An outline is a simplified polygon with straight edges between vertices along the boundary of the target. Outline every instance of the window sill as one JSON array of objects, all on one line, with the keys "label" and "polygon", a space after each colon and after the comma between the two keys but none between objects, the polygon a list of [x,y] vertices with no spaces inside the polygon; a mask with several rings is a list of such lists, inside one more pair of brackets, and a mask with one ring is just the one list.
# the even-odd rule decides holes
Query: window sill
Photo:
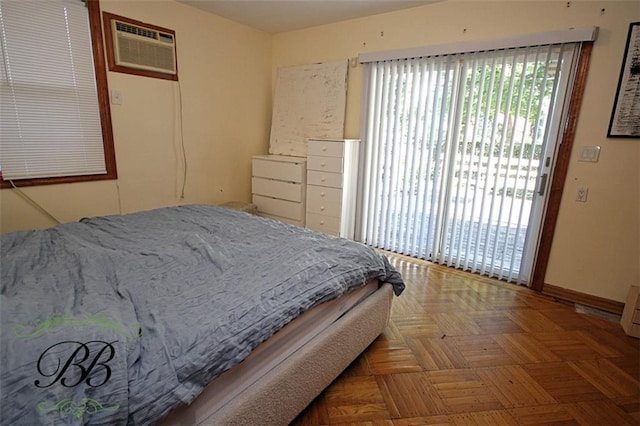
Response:
[{"label": "window sill", "polygon": [[117,179],[117,173],[111,173],[113,174],[106,173],[108,174],[62,177],[42,178],[14,180],[13,183],[8,180],[3,180],[0,175],[0,189],[12,188],[13,186],[18,187],[25,187],[46,185],[61,184],[107,180],[113,180]]}]

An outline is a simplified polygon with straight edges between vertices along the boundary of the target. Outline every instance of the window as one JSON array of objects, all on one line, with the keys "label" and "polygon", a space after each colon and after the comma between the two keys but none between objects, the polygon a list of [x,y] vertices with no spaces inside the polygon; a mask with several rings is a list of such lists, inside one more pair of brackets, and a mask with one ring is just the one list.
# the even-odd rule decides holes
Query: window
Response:
[{"label": "window", "polygon": [[28,2],[17,0],[7,0],[0,3],[0,32],[2,64],[0,71],[0,163],[3,178],[2,187],[62,183],[117,178],[102,42],[99,5],[97,0],[89,0],[86,4],[79,0],[59,0],[44,2]]},{"label": "window", "polygon": [[589,41],[595,32],[586,28],[582,34],[571,31],[561,36],[569,39],[567,43],[537,44],[456,53],[438,52],[434,54],[364,61],[365,103],[362,134],[365,148],[359,239],[367,244],[512,282],[530,283],[537,246],[540,240],[542,222],[550,193],[548,188],[558,155],[563,123],[568,117],[572,83],[576,74],[581,45],[574,40],[579,37]]}]

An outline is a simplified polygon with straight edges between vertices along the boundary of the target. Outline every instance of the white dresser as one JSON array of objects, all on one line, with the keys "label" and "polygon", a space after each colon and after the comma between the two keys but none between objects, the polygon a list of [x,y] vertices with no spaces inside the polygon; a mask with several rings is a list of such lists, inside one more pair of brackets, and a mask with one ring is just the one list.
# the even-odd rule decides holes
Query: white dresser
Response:
[{"label": "white dresser", "polygon": [[354,239],[356,195],[357,185],[358,150],[359,140],[328,140],[310,139],[308,143],[307,162],[307,195],[306,224],[307,228],[350,239]]},{"label": "white dresser", "polygon": [[258,215],[268,217],[299,226],[305,226],[306,163],[306,159],[301,157],[273,155],[260,155],[252,157],[252,203],[256,205]]}]

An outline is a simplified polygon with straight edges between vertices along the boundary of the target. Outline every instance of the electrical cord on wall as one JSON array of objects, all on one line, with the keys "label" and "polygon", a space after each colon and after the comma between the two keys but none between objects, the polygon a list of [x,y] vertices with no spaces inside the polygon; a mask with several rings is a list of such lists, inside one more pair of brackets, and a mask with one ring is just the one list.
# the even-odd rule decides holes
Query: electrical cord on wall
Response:
[{"label": "electrical cord on wall", "polygon": [[16,186],[12,180],[8,180],[12,187],[15,192],[20,195],[23,199],[29,203],[42,213],[53,221],[57,224],[63,223],[56,218],[43,207]]},{"label": "electrical cord on wall", "polygon": [[[173,115],[174,125],[174,130],[177,126],[179,128],[180,138],[180,149],[182,156],[182,187],[180,190],[180,199],[184,200],[185,189],[187,185],[187,152],[184,143],[184,130],[183,123],[182,100],[182,88],[180,85],[180,81],[177,81],[178,95],[178,113]],[[176,118],[180,120],[176,127]]]},{"label": "electrical cord on wall", "polygon": [[179,128],[181,148],[182,155],[183,169],[183,173],[182,186],[180,194],[180,199],[184,201],[185,195],[186,182],[187,174],[187,166],[188,166],[186,154],[186,150],[184,140],[183,117],[183,108],[181,86],[179,81],[177,81],[178,92],[179,116]]},{"label": "electrical cord on wall", "polygon": [[123,215],[122,214],[123,210],[122,209],[122,200],[119,183],[119,179],[116,179],[115,181],[117,193],[118,203],[119,214]]}]

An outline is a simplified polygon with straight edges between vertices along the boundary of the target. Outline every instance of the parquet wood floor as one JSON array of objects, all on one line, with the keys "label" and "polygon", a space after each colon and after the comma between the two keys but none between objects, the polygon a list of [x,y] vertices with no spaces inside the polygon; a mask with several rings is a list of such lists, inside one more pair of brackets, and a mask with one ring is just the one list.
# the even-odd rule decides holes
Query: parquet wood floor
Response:
[{"label": "parquet wood floor", "polygon": [[292,425],[369,425],[373,426],[448,425],[640,425],[640,340],[625,335],[619,323],[598,317],[576,313],[573,307],[541,295],[528,289],[394,254],[388,254],[390,260],[402,274],[407,285],[405,292],[394,300],[390,322],[382,335],[294,421]]}]

